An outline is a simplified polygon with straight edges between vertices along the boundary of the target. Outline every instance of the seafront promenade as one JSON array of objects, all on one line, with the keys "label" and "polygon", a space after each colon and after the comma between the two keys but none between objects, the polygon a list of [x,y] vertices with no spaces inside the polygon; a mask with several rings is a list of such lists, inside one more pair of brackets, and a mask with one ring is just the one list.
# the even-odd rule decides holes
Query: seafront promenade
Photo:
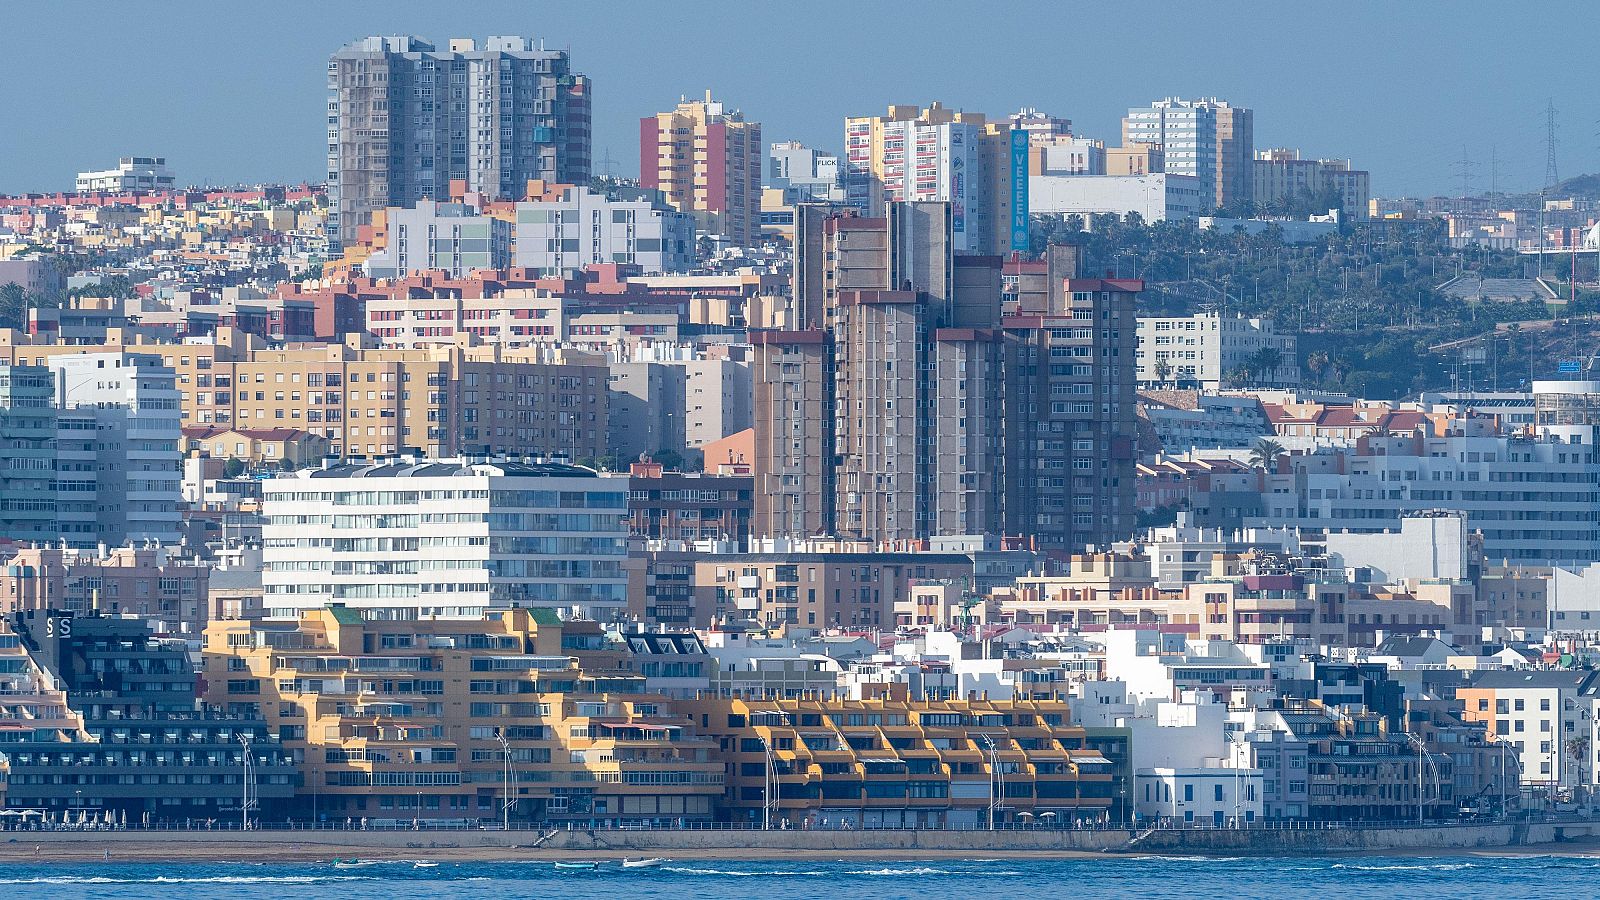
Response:
[{"label": "seafront promenade", "polygon": [[251,859],[408,858],[497,860],[580,857],[600,859],[633,855],[667,855],[689,858],[766,858],[798,854],[815,857],[861,854],[876,857],[1010,855],[1196,854],[1201,855],[1359,853],[1435,853],[1466,850],[1490,851],[1537,847],[1543,852],[1592,852],[1600,850],[1600,823],[1566,821],[1384,827],[1121,829],[882,830],[828,831],[691,829],[627,830],[384,830],[306,829],[127,831],[25,831],[0,833],[0,861],[25,859],[162,858],[233,860]]}]

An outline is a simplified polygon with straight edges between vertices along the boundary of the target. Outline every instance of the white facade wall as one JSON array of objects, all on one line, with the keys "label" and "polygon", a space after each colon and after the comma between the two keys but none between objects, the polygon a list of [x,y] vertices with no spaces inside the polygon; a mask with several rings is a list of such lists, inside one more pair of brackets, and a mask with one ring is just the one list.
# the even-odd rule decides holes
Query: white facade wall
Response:
[{"label": "white facade wall", "polygon": [[1485,557],[1492,562],[1532,565],[1587,565],[1600,559],[1600,457],[1593,444],[1538,438],[1480,435],[1424,439],[1420,453],[1412,449],[1414,439],[1408,436],[1368,437],[1386,452],[1365,456],[1350,455],[1341,471],[1311,471],[1301,478],[1274,478],[1272,489],[1263,496],[1263,516],[1244,524],[1372,533],[1400,529],[1403,514],[1440,508],[1467,512],[1469,529],[1483,532]]},{"label": "white facade wall", "polygon": [[[1272,319],[1226,316],[1219,313],[1202,313],[1187,317],[1142,317],[1138,319],[1137,379],[1140,387],[1152,388],[1177,384],[1212,391],[1219,390],[1230,373],[1248,362],[1253,355],[1265,349],[1278,350],[1281,363],[1271,373],[1252,373],[1252,378],[1258,385],[1272,387],[1294,387],[1300,380],[1296,335],[1278,333]],[[1164,381],[1158,377],[1157,366],[1164,359],[1172,369]]]},{"label": "white facade wall", "polygon": [[1189,823],[1208,823],[1220,826],[1240,822],[1252,822],[1262,816],[1262,773],[1260,769],[1228,768],[1175,768],[1160,767],[1135,769],[1135,809],[1140,821],[1164,819]]},{"label": "white facade wall", "polygon": [[272,616],[295,616],[299,610],[337,602],[353,607],[388,610],[398,619],[420,615],[475,616],[490,608],[539,607],[576,612],[605,622],[626,608],[626,486],[574,467],[546,467],[506,463],[478,464],[447,460],[304,471],[264,482],[264,605]]},{"label": "white facade wall", "polygon": [[47,362],[56,378],[57,405],[75,411],[78,417],[93,414],[96,426],[95,496],[97,532],[110,543],[157,541],[175,544],[179,535],[179,502],[182,496],[180,399],[173,370],[162,365],[159,357],[115,352],[51,357]]},{"label": "white facade wall", "polygon": [[1033,214],[1078,215],[1086,218],[1099,214],[1112,214],[1121,217],[1135,212],[1146,222],[1196,217],[1207,208],[1211,195],[1207,182],[1193,176],[1176,174],[1152,174],[1137,176],[1105,175],[1032,176],[1029,180],[1029,208]]},{"label": "white facade wall", "polygon": [[511,226],[503,220],[479,213],[475,208],[461,204],[420,201],[412,208],[389,207],[386,214],[387,244],[384,250],[374,253],[364,265],[367,274],[374,278],[402,278],[414,272],[429,270],[443,270],[458,278],[476,270],[508,268],[511,261]]},{"label": "white facade wall", "polygon": [[1465,581],[1469,579],[1467,541],[1469,530],[1465,514],[1403,518],[1399,531],[1375,534],[1333,533],[1327,535],[1326,546],[1330,559],[1337,557],[1342,567],[1371,567],[1379,583],[1396,584],[1408,579]]},{"label": "white facade wall", "polygon": [[591,265],[614,264],[636,265],[646,274],[680,273],[692,268],[695,257],[695,226],[693,216],[644,200],[632,201],[612,200],[583,188],[572,188],[558,201],[526,201],[516,204],[514,266],[538,270],[541,275],[558,276],[569,274]]},{"label": "white facade wall", "polygon": [[167,166],[165,157],[122,157],[115,169],[77,173],[74,189],[79,192],[120,192],[169,190],[174,187],[175,177]]}]

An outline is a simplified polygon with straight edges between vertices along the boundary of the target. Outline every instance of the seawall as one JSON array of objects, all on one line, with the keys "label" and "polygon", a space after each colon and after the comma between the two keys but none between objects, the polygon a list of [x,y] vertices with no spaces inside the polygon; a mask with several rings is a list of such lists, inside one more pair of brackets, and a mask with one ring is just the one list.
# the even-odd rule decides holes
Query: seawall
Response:
[{"label": "seawall", "polygon": [[1302,830],[1181,829],[1147,832],[1041,830],[963,831],[677,831],[559,831],[547,838],[533,831],[297,831],[293,830],[149,832],[0,832],[0,858],[16,859],[47,852],[49,856],[98,856],[109,849],[116,856],[236,859],[246,856],[298,858],[436,854],[462,858],[658,855],[775,857],[790,854],[936,855],[1045,853],[1246,855],[1287,853],[1442,852],[1570,843],[1588,850],[1600,836],[1600,822],[1445,825],[1420,828],[1353,828]]}]

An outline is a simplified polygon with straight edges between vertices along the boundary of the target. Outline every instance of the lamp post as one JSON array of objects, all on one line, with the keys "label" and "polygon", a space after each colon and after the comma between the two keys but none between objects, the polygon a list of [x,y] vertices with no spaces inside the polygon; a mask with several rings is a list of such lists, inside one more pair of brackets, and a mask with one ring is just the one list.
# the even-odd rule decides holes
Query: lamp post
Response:
[{"label": "lamp post", "polygon": [[770,830],[772,826],[772,815],[777,806],[779,798],[779,786],[777,778],[773,748],[769,738],[764,736],[759,738],[763,748],[765,767],[765,773],[763,795],[764,806],[762,830]]},{"label": "lamp post", "polygon": [[986,746],[990,764],[990,793],[988,815],[989,830],[995,830],[997,814],[1003,794],[1003,773],[999,764],[996,745],[991,735],[987,733],[980,735]]},{"label": "lamp post", "polygon": [[251,735],[242,731],[238,736],[242,746],[243,787],[241,809],[241,830],[250,831],[250,811],[256,804],[256,791],[254,761],[251,745]]},{"label": "lamp post", "polygon": [[503,762],[503,797],[502,806],[503,830],[509,831],[509,811],[515,803],[509,742],[503,728],[497,729],[496,736],[502,748]]}]

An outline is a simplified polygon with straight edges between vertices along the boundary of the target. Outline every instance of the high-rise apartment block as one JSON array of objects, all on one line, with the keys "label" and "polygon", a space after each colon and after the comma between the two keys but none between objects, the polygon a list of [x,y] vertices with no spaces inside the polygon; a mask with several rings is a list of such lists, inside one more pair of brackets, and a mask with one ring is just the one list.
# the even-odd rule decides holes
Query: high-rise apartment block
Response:
[{"label": "high-rise apartment block", "polygon": [[368,37],[341,48],[329,59],[327,100],[329,209],[326,232],[333,247],[356,241],[359,227],[370,223],[372,212],[388,206],[413,206],[418,200],[448,198],[451,179],[464,179],[468,191],[515,200],[530,179],[585,185],[590,176],[590,87],[587,77],[572,72],[567,52],[545,49],[524,37],[489,37],[480,48],[475,40],[453,38],[444,51],[414,36]]},{"label": "high-rise apartment block", "polygon": [[892,105],[885,116],[848,117],[845,121],[845,164],[843,176],[846,202],[867,217],[883,217],[888,203],[907,201],[938,201],[950,204],[951,238],[957,252],[999,253],[997,234],[1010,235],[997,218],[1003,211],[993,182],[996,171],[1004,171],[1001,160],[1009,141],[1007,132],[981,114],[950,110],[936,101],[925,109],[910,105]]},{"label": "high-rise apartment block", "polygon": [[1130,109],[1123,121],[1122,136],[1124,146],[1149,145],[1161,149],[1165,173],[1196,176],[1215,187],[1214,206],[1225,207],[1252,200],[1253,157],[1253,111],[1214,98],[1197,100],[1167,98],[1145,107]]},{"label": "high-rise apartment block", "polygon": [[755,352],[757,508],[752,531],[759,535],[828,535],[867,540],[918,539],[943,535],[998,534],[1029,536],[1043,549],[1072,549],[1123,535],[1132,527],[1134,403],[1134,299],[1138,282],[1077,278],[1077,255],[1057,248],[1041,296],[1028,296],[1016,316],[1001,317],[999,258],[955,255],[949,203],[889,203],[882,219],[802,206],[797,228],[793,330],[752,331]]},{"label": "high-rise apartment block", "polygon": [[737,244],[752,245],[759,240],[762,173],[765,156],[760,123],[745,120],[739,111],[728,109],[707,90],[704,100],[682,100],[674,110],[643,118],[640,124],[641,186],[661,190],[667,202],[680,211],[694,215],[702,230],[721,234]]}]

